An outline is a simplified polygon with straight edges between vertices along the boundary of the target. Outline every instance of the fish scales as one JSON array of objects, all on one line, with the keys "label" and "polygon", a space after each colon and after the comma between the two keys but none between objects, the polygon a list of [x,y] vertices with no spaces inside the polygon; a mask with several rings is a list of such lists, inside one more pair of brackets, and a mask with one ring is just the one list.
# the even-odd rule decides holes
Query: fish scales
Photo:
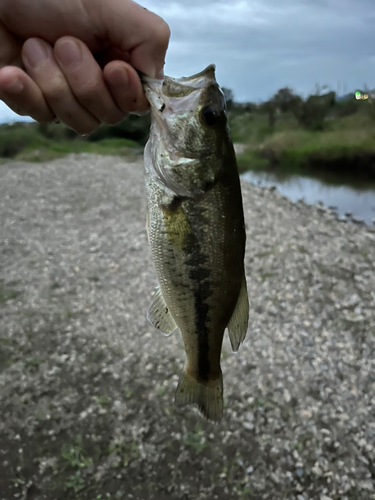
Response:
[{"label": "fish scales", "polygon": [[226,121],[225,104],[222,93],[215,80],[213,65],[200,73],[189,78],[173,79],[167,77],[164,83],[145,78],[144,88],[151,105],[152,122],[150,138],[145,150],[146,188],[148,203],[148,236],[159,280],[160,287],[148,312],[149,321],[166,334],[177,328],[181,331],[187,358],[185,371],[176,390],[176,402],[180,404],[196,403],[203,416],[215,421],[221,420],[223,408],[223,389],[220,359],[224,330],[228,327],[233,349],[237,350],[239,343],[243,341],[247,330],[248,304],[244,266],[245,235],[241,191],[235,156]]}]

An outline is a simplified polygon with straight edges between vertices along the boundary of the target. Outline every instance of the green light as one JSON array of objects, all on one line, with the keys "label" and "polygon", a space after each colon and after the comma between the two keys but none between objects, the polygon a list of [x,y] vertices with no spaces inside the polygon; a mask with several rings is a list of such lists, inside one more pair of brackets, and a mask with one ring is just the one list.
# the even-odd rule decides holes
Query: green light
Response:
[{"label": "green light", "polygon": [[356,97],[360,97],[361,96],[361,92],[360,91],[356,91],[355,94]]}]

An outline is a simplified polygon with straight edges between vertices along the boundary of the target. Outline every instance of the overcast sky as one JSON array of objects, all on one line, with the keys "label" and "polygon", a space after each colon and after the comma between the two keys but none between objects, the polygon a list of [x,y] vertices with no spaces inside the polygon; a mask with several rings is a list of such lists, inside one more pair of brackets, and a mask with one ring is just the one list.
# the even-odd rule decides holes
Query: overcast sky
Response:
[{"label": "overcast sky", "polygon": [[[342,94],[367,85],[371,89],[375,87],[375,0],[147,0],[138,2],[163,17],[171,27],[172,35],[166,61],[165,72],[171,76],[186,76],[200,71],[210,63],[215,63],[217,68],[217,79],[221,86],[232,88],[236,101],[256,101],[268,99],[281,87],[287,86],[304,95],[314,92],[316,85],[326,85]],[[5,104],[0,109],[0,119],[4,120],[6,108]],[[16,116],[9,111],[7,118]]]}]

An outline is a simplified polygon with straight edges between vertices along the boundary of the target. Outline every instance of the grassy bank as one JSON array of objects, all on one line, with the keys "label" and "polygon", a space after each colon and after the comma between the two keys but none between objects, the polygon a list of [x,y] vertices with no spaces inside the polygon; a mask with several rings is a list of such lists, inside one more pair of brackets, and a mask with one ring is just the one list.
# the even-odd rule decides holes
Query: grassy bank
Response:
[{"label": "grassy bank", "polygon": [[[330,177],[329,182],[346,182],[351,184],[358,179],[362,182],[375,181],[375,114],[370,111],[375,107],[370,103],[362,104],[350,102],[343,105],[337,103],[321,125],[320,130],[313,130],[302,126],[292,112],[276,113],[272,123],[266,111],[260,106],[253,106],[251,111],[238,105],[229,112],[229,120],[233,141],[246,145],[244,152],[238,156],[239,171],[254,170],[267,170],[284,176],[293,174],[323,177]],[[112,127],[102,126],[87,138],[80,137],[68,128],[61,124],[42,125],[34,123],[20,123],[0,126],[0,161],[7,161],[11,159],[19,161],[49,161],[70,153],[87,153],[124,156],[141,151],[148,137],[150,123],[150,119],[147,115],[143,117],[130,116],[120,124]]]},{"label": "grassy bank", "polygon": [[88,137],[79,136],[72,130],[62,124],[17,123],[0,125],[0,160],[5,161],[13,160],[20,161],[49,161],[73,153],[85,153],[126,156],[137,151],[141,151],[148,137],[150,117],[142,117],[132,116],[115,126],[101,126]]},{"label": "grassy bank", "polygon": [[285,175],[295,174],[304,175],[320,175],[329,173],[333,176],[339,176],[346,179],[351,177],[375,180],[375,121],[365,112],[359,112],[352,115],[331,119],[326,122],[324,130],[317,131],[305,130],[300,127],[293,116],[285,114],[280,116],[272,130],[268,125],[267,116],[247,113],[240,116],[233,115],[229,117],[234,142],[241,142],[247,146],[244,152],[238,158],[239,169],[243,171],[250,170],[269,170]]},{"label": "grassy bank", "polygon": [[36,147],[30,146],[15,155],[14,160],[21,161],[39,162],[48,161],[65,156],[72,153],[86,153],[106,155],[127,156],[137,151],[140,151],[140,146],[135,142],[128,139],[119,139],[115,138],[111,139],[106,139],[96,142],[92,142],[79,140],[68,142],[60,142],[49,141]]}]

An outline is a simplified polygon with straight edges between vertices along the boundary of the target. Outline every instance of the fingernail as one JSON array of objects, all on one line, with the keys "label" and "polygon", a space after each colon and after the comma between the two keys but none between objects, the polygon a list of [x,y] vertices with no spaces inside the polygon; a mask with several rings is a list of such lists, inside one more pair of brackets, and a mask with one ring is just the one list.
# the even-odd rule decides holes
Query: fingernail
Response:
[{"label": "fingernail", "polygon": [[125,88],[129,86],[129,80],[126,69],[124,68],[116,68],[111,71],[110,76],[110,84],[114,87],[120,87]]},{"label": "fingernail", "polygon": [[25,57],[30,66],[35,67],[39,66],[42,63],[49,57],[48,49],[45,43],[37,39],[31,39],[27,41]]},{"label": "fingernail", "polygon": [[82,52],[81,48],[75,41],[71,40],[65,40],[61,42],[56,46],[56,55],[59,61],[63,66],[67,67],[71,67],[81,63],[82,59]]},{"label": "fingernail", "polygon": [[22,82],[18,79],[16,79],[8,84],[5,88],[6,90],[7,91],[13,94],[18,94],[22,92],[24,88],[24,86]]}]

